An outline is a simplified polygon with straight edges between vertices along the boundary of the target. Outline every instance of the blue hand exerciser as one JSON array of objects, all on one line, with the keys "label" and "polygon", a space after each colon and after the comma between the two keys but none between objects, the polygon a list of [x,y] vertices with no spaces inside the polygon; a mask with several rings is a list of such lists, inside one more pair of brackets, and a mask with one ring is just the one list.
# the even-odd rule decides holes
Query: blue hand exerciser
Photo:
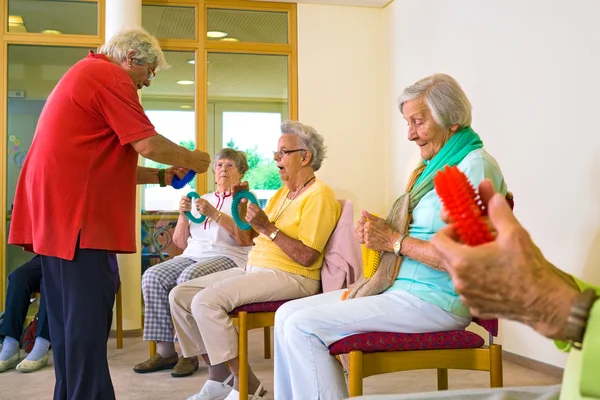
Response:
[{"label": "blue hand exerciser", "polygon": [[[202,215],[198,218],[193,215],[190,211],[186,211],[185,214],[187,218],[191,221],[195,223],[201,223],[205,221],[207,216],[203,215]],[[193,191],[189,192],[186,196],[191,199],[196,199],[201,198],[199,194]]]},{"label": "blue hand exerciser", "polygon": [[238,206],[241,200],[245,198],[250,202],[254,204],[258,205],[258,201],[255,195],[248,191],[241,191],[236,193],[232,201],[231,210],[231,215],[234,221],[238,227],[242,230],[247,230],[251,229],[251,225],[245,221],[243,221],[239,215]]},{"label": "blue hand exerciser", "polygon": [[[180,179],[177,175],[173,176],[171,184],[172,187],[176,189],[180,189],[182,188],[193,180],[196,175],[196,172],[192,170],[189,170],[184,177]],[[188,197],[190,197],[189,195],[188,193]]]}]

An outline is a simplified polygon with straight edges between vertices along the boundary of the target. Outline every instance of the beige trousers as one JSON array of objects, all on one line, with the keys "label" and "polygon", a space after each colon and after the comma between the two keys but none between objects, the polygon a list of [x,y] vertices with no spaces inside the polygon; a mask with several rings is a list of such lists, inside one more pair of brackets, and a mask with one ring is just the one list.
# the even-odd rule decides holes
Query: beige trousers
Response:
[{"label": "beige trousers", "polygon": [[238,333],[228,313],[239,306],[252,303],[300,298],[316,294],[320,289],[320,282],[303,276],[272,269],[255,268],[247,267],[248,272],[241,268],[234,268],[187,281],[175,287],[169,294],[170,307],[176,332],[184,357],[191,357],[208,353],[212,366],[238,357]]}]

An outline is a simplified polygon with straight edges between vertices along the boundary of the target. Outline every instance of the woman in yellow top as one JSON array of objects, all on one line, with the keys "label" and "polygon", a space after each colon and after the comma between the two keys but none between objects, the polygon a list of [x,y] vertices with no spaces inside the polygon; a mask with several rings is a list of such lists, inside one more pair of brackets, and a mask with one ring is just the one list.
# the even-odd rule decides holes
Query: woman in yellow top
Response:
[{"label": "woman in yellow top", "polygon": [[[239,400],[237,388],[239,364],[238,353],[238,334],[228,313],[238,306],[252,303],[300,298],[316,294],[320,289],[320,271],[323,259],[323,250],[335,227],[340,214],[340,205],[330,187],[316,178],[315,173],[321,166],[326,150],[323,137],[311,127],[294,121],[286,121],[281,126],[282,133],[274,157],[284,186],[276,192],[264,211],[254,204],[248,204],[244,217],[253,229],[254,245],[245,268],[234,268],[191,280],[175,287],[170,293],[169,298],[175,328],[184,357],[202,356],[209,367],[208,379],[199,392],[187,400]],[[249,375],[249,398],[260,399],[264,391],[257,377],[250,370]]]}]

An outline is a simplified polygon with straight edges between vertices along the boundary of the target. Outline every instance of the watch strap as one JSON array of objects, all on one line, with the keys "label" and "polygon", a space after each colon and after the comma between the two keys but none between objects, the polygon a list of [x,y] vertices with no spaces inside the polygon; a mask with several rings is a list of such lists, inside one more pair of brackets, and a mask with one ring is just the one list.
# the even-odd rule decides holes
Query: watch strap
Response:
[{"label": "watch strap", "polygon": [[568,315],[565,331],[565,336],[571,342],[573,347],[577,349],[581,349],[586,328],[592,307],[598,298],[598,296],[594,289],[588,288],[581,293],[577,298],[571,309],[569,316]]},{"label": "watch strap", "polygon": [[159,169],[158,172],[158,178],[160,187],[165,187],[167,186],[165,180],[165,174],[166,170],[164,169]]}]

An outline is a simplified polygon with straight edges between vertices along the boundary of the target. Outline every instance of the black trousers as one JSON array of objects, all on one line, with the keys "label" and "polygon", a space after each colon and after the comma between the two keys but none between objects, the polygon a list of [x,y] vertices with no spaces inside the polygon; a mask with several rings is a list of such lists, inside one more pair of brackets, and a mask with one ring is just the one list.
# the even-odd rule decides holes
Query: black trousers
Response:
[{"label": "black trousers", "polygon": [[73,261],[41,255],[43,280],[50,332],[52,342],[56,380],[54,400],[114,400],[115,396],[107,361],[107,343],[111,326],[114,303],[118,277],[111,269],[116,266],[116,257],[104,250],[80,249],[78,243]]},{"label": "black trousers", "polygon": [[42,268],[40,256],[35,256],[29,261],[18,268],[9,275],[6,302],[6,311],[0,329],[0,337],[4,337],[8,336],[16,340],[20,340],[28,310],[32,293],[36,292],[40,292],[40,305],[39,303],[36,337],[42,337],[50,342],[49,328],[47,318],[46,306],[44,296],[44,289],[42,283]]}]

